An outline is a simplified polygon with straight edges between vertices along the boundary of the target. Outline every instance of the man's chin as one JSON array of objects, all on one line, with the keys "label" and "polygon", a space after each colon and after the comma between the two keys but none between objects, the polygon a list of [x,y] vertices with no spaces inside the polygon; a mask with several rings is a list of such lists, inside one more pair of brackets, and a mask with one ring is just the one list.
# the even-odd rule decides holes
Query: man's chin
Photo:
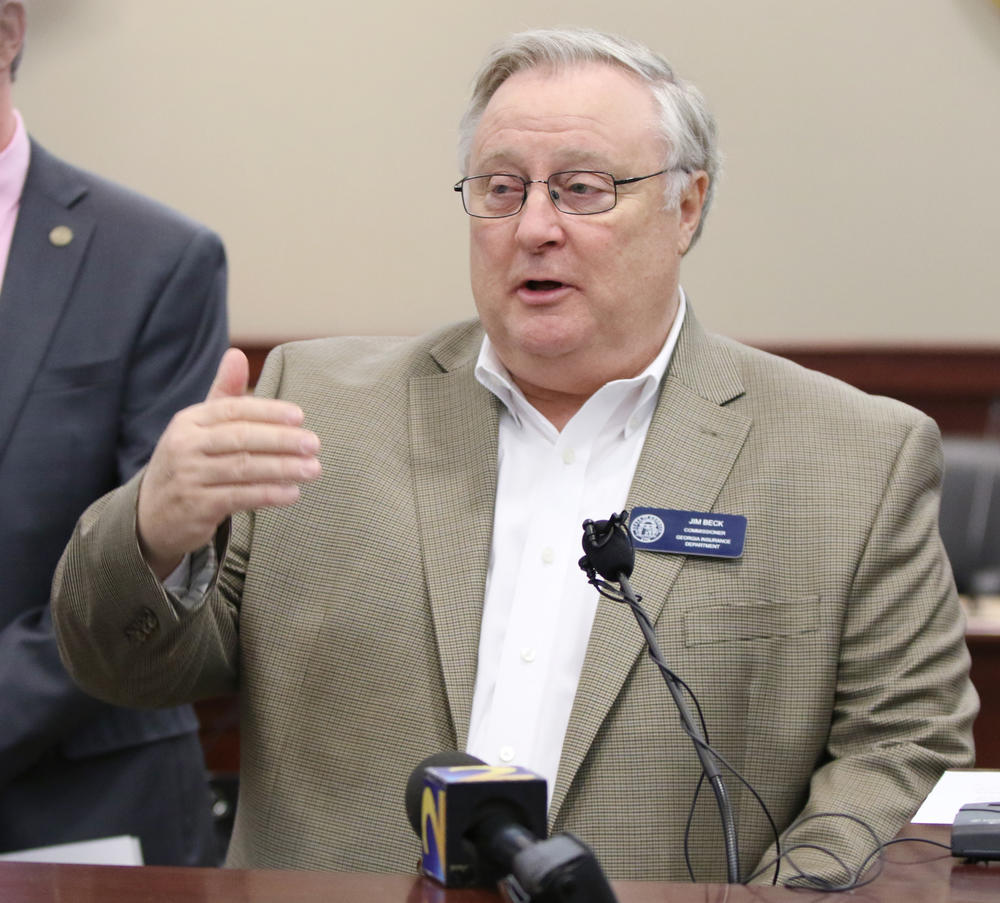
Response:
[{"label": "man's chin", "polygon": [[544,361],[562,361],[582,351],[586,346],[585,337],[575,331],[553,329],[527,329],[518,334],[513,345],[515,351],[522,355]]}]

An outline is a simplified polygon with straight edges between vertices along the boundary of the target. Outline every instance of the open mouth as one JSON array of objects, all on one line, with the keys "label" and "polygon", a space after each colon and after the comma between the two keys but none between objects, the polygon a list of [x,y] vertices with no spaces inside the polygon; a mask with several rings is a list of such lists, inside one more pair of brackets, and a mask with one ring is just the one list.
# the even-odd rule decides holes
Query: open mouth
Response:
[{"label": "open mouth", "polygon": [[548,280],[527,280],[525,286],[531,291],[551,291],[562,287],[564,283],[558,281]]}]

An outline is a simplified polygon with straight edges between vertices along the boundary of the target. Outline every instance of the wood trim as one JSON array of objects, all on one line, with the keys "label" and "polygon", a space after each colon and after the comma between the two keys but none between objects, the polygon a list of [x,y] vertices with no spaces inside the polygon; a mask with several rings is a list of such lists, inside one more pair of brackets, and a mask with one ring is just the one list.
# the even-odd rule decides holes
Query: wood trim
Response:
[{"label": "wood trim", "polygon": [[257,384],[265,359],[270,350],[284,341],[291,341],[289,340],[276,339],[272,341],[259,340],[253,341],[243,341],[235,340],[231,343],[236,347],[242,349],[247,356],[249,364],[251,385]]},{"label": "wood trim", "polygon": [[200,700],[194,704],[200,723],[200,738],[207,769],[211,774],[218,775],[239,773],[240,763],[240,726],[238,696],[233,695]]},{"label": "wood trim", "polygon": [[809,346],[775,345],[767,349],[808,367],[834,376],[871,393],[897,398],[923,411],[936,420],[943,433],[977,435],[1000,432],[1000,346],[898,346],[876,345],[839,346]]},{"label": "wood trim", "polygon": [[1000,724],[1000,695],[997,691],[1000,686],[1000,637],[995,628],[993,634],[967,632],[966,638],[971,658],[970,676],[980,698],[980,712],[974,724],[974,735],[977,767],[995,769],[1000,768],[1000,733],[997,729]]}]

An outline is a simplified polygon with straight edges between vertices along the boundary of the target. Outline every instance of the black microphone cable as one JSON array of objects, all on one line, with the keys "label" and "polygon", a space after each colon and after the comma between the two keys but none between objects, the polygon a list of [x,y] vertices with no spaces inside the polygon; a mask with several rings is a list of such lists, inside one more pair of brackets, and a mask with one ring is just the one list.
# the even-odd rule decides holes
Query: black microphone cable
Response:
[{"label": "black microphone cable", "polygon": [[[695,880],[689,854],[689,835],[694,809],[703,780],[708,780],[716,798],[723,830],[729,884],[741,884],[737,834],[730,799],[717,764],[721,764],[749,790],[761,807],[771,826],[779,852],[773,883],[777,882],[780,865],[780,839],[776,824],[759,794],[729,762],[710,746],[704,717],[694,693],[667,665],[660,651],[653,626],[640,604],[642,597],[635,594],[628,579],[634,567],[634,549],[626,527],[628,512],[623,511],[603,521],[584,520],[583,549],[585,553],[579,564],[601,596],[610,600],[628,604],[646,641],[650,657],[660,670],[680,716],[682,729],[693,742],[702,767],[702,773],[695,791],[685,831],[685,859],[691,881]],[[698,714],[700,731],[692,718],[681,691],[681,687],[692,698]],[[607,580],[619,582],[620,590],[615,589]]]},{"label": "black microphone cable", "polygon": [[[634,549],[626,526],[628,511],[611,515],[608,521],[585,521],[583,546],[585,553],[579,564],[602,597],[629,605],[647,642],[650,657],[658,667],[680,711],[682,728],[693,742],[703,766],[691,803],[685,829],[684,854],[689,876],[695,882],[689,851],[689,838],[696,804],[703,782],[711,777],[716,761],[737,778],[756,800],[771,827],[776,854],[772,860],[760,866],[745,879],[747,883],[761,876],[773,867],[772,884],[777,884],[782,861],[786,861],[795,872],[785,885],[829,892],[845,892],[867,885],[876,879],[883,869],[883,850],[890,845],[907,842],[919,842],[949,849],[947,845],[923,838],[899,838],[882,842],[873,828],[861,818],[848,813],[825,812],[808,815],[793,822],[785,831],[786,847],[782,849],[781,834],[766,804],[757,791],[726,758],[710,745],[706,723],[699,701],[689,686],[667,666],[656,642],[653,626],[640,604],[642,597],[634,593],[628,580],[634,567]],[[851,869],[836,852],[814,843],[794,842],[795,832],[809,822],[822,818],[841,818],[857,824],[873,838],[873,848],[856,869]],[[840,867],[847,879],[838,881],[805,872],[796,865],[791,854],[800,850],[811,850],[825,854]],[[740,883],[737,860],[730,857],[729,843],[736,843],[735,828],[731,833],[726,830],[723,803],[720,799],[720,810],[727,842],[727,862],[731,883]],[[701,730],[699,734],[680,695],[680,687],[688,694],[696,710]],[[869,876],[862,878],[874,858],[877,866]],[[606,580],[616,580],[622,588],[617,589]],[[735,862],[737,878],[732,877]]]},{"label": "black microphone cable", "polygon": [[[870,835],[873,841],[872,851],[853,870],[842,858],[829,848],[808,842],[791,842],[772,860],[760,866],[746,881],[752,881],[782,861],[787,861],[795,873],[785,882],[785,886],[830,893],[840,893],[852,891],[872,883],[880,876],[884,868],[884,852],[887,847],[907,843],[918,843],[943,849],[948,856],[953,855],[950,845],[924,837],[898,837],[882,842],[873,828],[861,818],[847,813],[819,812],[804,817],[794,822],[785,832],[786,841],[794,841],[795,833],[809,822],[819,819],[845,819],[857,825]],[[792,854],[800,850],[807,850],[821,853],[830,858],[841,870],[845,878],[839,881],[803,871],[795,862]],[[875,866],[867,876],[861,878],[874,860]]]}]

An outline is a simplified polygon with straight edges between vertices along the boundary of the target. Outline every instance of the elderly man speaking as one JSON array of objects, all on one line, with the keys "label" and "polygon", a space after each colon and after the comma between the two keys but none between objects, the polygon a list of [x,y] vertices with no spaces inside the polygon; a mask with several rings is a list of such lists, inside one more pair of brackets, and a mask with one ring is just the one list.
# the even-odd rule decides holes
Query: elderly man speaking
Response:
[{"label": "elderly man speaking", "polygon": [[[937,427],[917,411],[704,331],[680,285],[681,260],[701,231],[719,166],[714,122],[699,92],[678,78],[661,57],[632,41],[582,30],[544,30],[511,36],[483,64],[461,132],[464,177],[455,185],[470,221],[472,290],[479,317],[420,338],[339,338],[295,343],[274,349],[253,397],[244,397],[248,365],[239,351],[227,352],[208,400],[175,416],[143,473],[87,510],[61,562],[52,598],[63,657],[76,679],[93,694],[125,705],[162,705],[238,691],[243,751],[239,806],[228,862],[236,866],[412,871],[419,849],[402,810],[402,786],[415,763],[439,750],[463,749],[490,763],[524,765],[548,779],[550,828],[582,837],[612,878],[685,879],[685,834],[696,879],[727,879],[718,813],[708,792],[701,793],[687,822],[701,767],[627,607],[600,600],[578,568],[582,521],[637,507],[668,524],[674,516],[746,525],[741,548],[689,544],[639,550],[633,576],[666,661],[698,698],[713,747],[756,789],[788,843],[821,845],[856,867],[876,842],[853,818],[862,818],[883,841],[904,825],[944,769],[972,764],[971,724],[977,709],[956,593],[936,525],[941,464]],[[774,833],[748,789],[730,782],[744,881],[775,856]],[[781,875],[840,873],[830,854],[800,847]]]}]

